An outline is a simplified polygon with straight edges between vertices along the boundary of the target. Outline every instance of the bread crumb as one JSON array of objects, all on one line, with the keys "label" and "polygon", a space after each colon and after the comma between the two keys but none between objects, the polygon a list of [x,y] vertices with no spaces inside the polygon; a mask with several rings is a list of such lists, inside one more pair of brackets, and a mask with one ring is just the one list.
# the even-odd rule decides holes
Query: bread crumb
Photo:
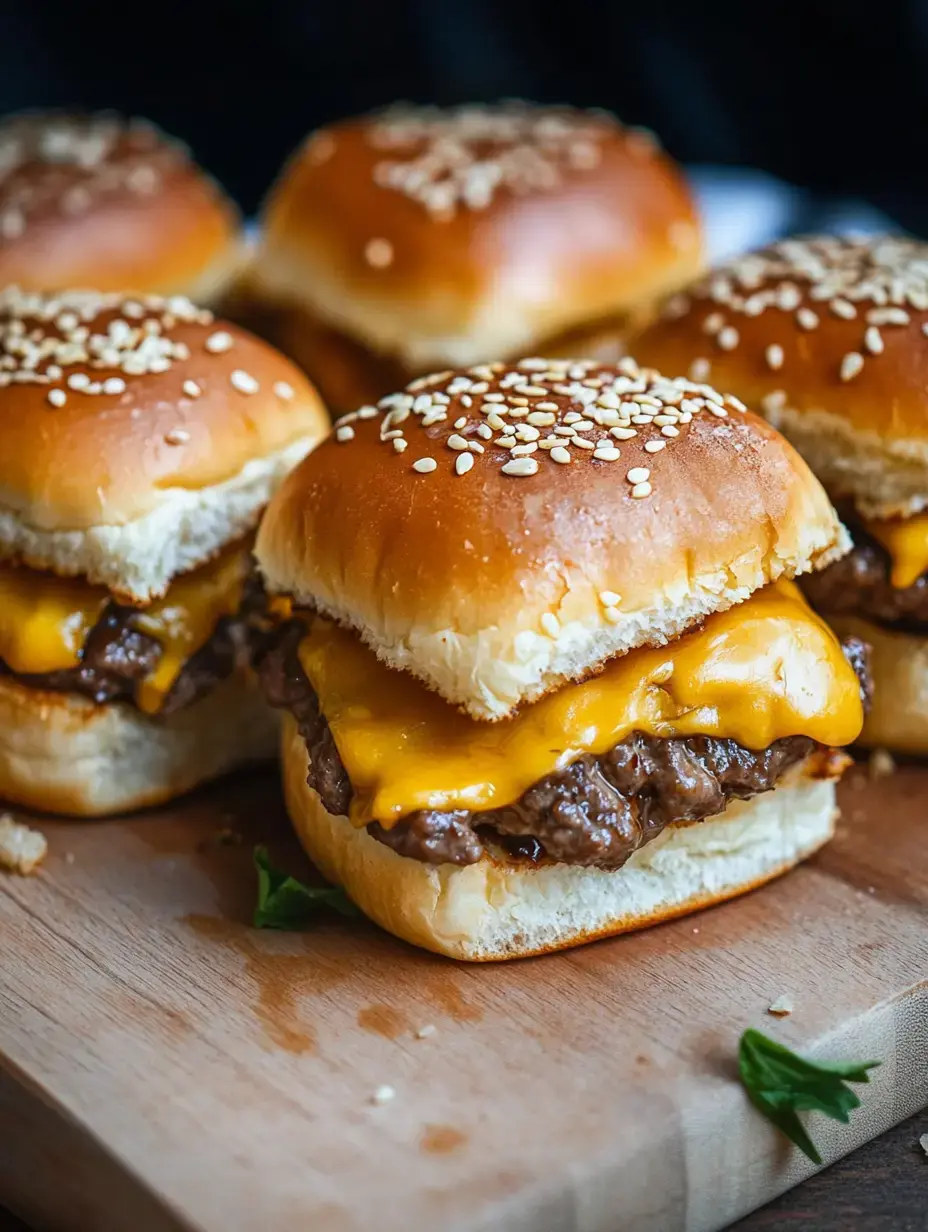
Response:
[{"label": "bread crumb", "polygon": [[896,764],[890,752],[883,748],[875,748],[870,755],[868,765],[868,773],[871,780],[875,780],[892,775],[896,769]]},{"label": "bread crumb", "polygon": [[419,1028],[416,1032],[416,1039],[425,1039],[436,1033],[436,1029],[435,1025],[430,1023]]},{"label": "bread crumb", "polygon": [[373,1094],[371,1098],[372,1103],[379,1106],[387,1103],[391,1101],[395,1098],[396,1092],[392,1086],[386,1085],[380,1085]]},{"label": "bread crumb", "polygon": [[42,833],[18,822],[10,814],[2,814],[0,818],[0,869],[24,876],[31,875],[46,857],[48,849],[46,838]]},{"label": "bread crumb", "polygon": [[781,995],[772,1003],[768,1007],[767,1012],[773,1016],[782,1017],[787,1016],[793,1013],[794,1007],[792,1000],[787,995]]},{"label": "bread crumb", "polygon": [[922,1134],[919,1139],[919,1144],[927,1156],[928,1154],[928,1133]]}]

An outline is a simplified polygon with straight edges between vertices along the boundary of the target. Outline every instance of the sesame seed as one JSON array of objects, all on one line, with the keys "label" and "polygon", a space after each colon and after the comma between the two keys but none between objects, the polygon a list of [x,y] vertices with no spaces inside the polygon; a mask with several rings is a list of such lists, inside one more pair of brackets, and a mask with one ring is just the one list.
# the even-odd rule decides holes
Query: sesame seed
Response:
[{"label": "sesame seed", "polygon": [[571,440],[571,445],[574,447],[580,448],[586,451],[595,451],[596,443],[578,435]]},{"label": "sesame seed", "polygon": [[771,344],[766,348],[765,355],[768,366],[773,370],[777,370],[782,367],[784,360],[784,352],[782,347],[776,344]]},{"label": "sesame seed", "polygon": [[468,449],[468,443],[466,439],[455,433],[448,437],[447,444],[451,449],[460,451]]},{"label": "sesame seed", "polygon": [[669,438],[679,437],[679,429],[673,425],[668,424],[661,427],[661,431],[662,435]]},{"label": "sesame seed", "polygon": [[235,369],[230,376],[230,382],[235,389],[240,392],[247,395],[252,395],[258,392],[260,387],[258,381],[248,373],[240,369]]},{"label": "sesame seed", "polygon": [[392,1086],[384,1084],[380,1086],[376,1089],[371,1097],[371,1102],[375,1105],[382,1106],[391,1101],[396,1097],[396,1091]]},{"label": "sesame seed", "polygon": [[52,389],[47,395],[47,401],[53,406],[57,408],[63,407],[66,403],[67,399],[66,393],[60,389]]},{"label": "sesame seed", "polygon": [[622,618],[622,614],[618,608],[610,606],[604,607],[603,616],[608,623],[615,624],[619,623]]},{"label": "sesame seed", "polygon": [[632,498],[637,499],[641,499],[646,497],[651,494],[652,488],[651,483],[644,481],[634,485],[631,491]]},{"label": "sesame seed", "polygon": [[830,309],[833,313],[841,318],[848,320],[856,318],[857,310],[853,303],[841,298],[834,298],[829,303]]},{"label": "sesame seed", "polygon": [[177,446],[186,443],[190,440],[190,433],[184,429],[178,428],[169,430],[165,435],[164,442],[170,446]]},{"label": "sesame seed", "polygon": [[799,326],[805,330],[811,331],[817,328],[819,324],[819,317],[815,312],[807,307],[801,307],[796,314],[796,319]]},{"label": "sesame seed", "polygon": [[544,612],[539,620],[543,631],[551,637],[556,638],[560,632],[560,624],[557,618],[553,613]]},{"label": "sesame seed", "polygon": [[716,337],[716,342],[719,347],[726,351],[733,351],[738,345],[740,336],[738,332],[734,327],[728,326],[720,331]]},{"label": "sesame seed", "polygon": [[214,354],[220,354],[229,351],[234,344],[233,336],[228,332],[220,330],[212,334],[206,339],[205,346],[206,350]]},{"label": "sesame seed", "polygon": [[599,593],[599,600],[602,605],[609,607],[615,607],[621,602],[621,596],[616,592],[609,590],[604,590]]},{"label": "sesame seed", "polygon": [[434,1024],[426,1024],[416,1030],[415,1034],[417,1039],[424,1039],[430,1037],[435,1034],[437,1029]]},{"label": "sesame seed", "polygon": [[183,391],[188,397],[195,398],[201,396],[202,391],[200,387],[195,381],[189,379],[184,381],[183,386]]},{"label": "sesame seed", "polygon": [[453,426],[457,429],[462,429],[466,427],[467,423],[467,417],[463,416],[455,420]]},{"label": "sesame seed", "polygon": [[537,445],[534,441],[515,445],[511,450],[512,457],[523,457],[531,455],[537,451]]},{"label": "sesame seed", "polygon": [[289,401],[293,399],[295,395],[295,391],[291,385],[284,381],[276,381],[273,386],[273,391],[276,396],[284,400]]},{"label": "sesame seed", "polygon": [[864,359],[858,352],[850,352],[843,357],[840,367],[840,379],[846,382],[852,380],[862,371],[864,364]]},{"label": "sesame seed", "polygon": [[423,474],[432,472],[436,470],[438,465],[437,461],[431,457],[424,457],[413,463],[413,469],[418,472]]},{"label": "sesame seed", "polygon": [[474,466],[474,455],[470,452],[459,454],[455,460],[455,468],[456,474],[460,476],[465,474]]},{"label": "sesame seed", "polygon": [[404,438],[400,437],[393,440],[393,448],[398,453],[404,452],[408,445],[408,443]]},{"label": "sesame seed", "polygon": [[597,444],[592,457],[596,460],[611,462],[619,459],[620,455],[620,450],[605,443]]},{"label": "sesame seed", "polygon": [[722,313],[714,312],[707,316],[703,322],[702,327],[703,332],[710,335],[716,335],[725,327],[725,319]]},{"label": "sesame seed", "polygon": [[501,469],[503,473],[512,476],[524,477],[534,475],[538,469],[538,462],[534,458],[528,457],[518,457],[504,464]]},{"label": "sesame seed", "polygon": [[883,353],[884,349],[884,342],[881,334],[879,330],[875,325],[870,325],[865,332],[864,343],[867,350],[873,355],[878,355]]},{"label": "sesame seed", "polygon": [[392,244],[384,238],[377,237],[369,240],[365,247],[364,254],[366,262],[373,268],[382,269],[391,265],[394,259],[394,250]]},{"label": "sesame seed", "polygon": [[644,448],[647,453],[655,453],[659,452],[665,448],[666,442],[662,440],[652,440],[645,443]]},{"label": "sesame seed", "polygon": [[711,364],[709,360],[703,357],[696,357],[689,366],[689,375],[692,380],[697,381],[702,381],[707,380],[711,372]]},{"label": "sesame seed", "polygon": [[610,428],[610,434],[617,439],[624,441],[632,439],[638,435],[637,430],[618,426]]},{"label": "sesame seed", "polygon": [[647,481],[650,477],[650,473],[649,469],[642,467],[633,467],[627,473],[626,478],[629,483],[636,484]]},{"label": "sesame seed", "polygon": [[559,464],[567,464],[571,462],[571,455],[568,449],[563,446],[559,445],[550,449],[549,455],[553,461]]}]

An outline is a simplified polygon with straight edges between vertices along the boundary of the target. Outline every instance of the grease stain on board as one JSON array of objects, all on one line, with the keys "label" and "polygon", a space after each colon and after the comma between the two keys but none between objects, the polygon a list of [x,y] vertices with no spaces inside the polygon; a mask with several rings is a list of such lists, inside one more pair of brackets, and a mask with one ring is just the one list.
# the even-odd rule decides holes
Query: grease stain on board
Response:
[{"label": "grease stain on board", "polygon": [[424,1153],[438,1155],[448,1155],[467,1143],[467,1135],[450,1125],[436,1124],[426,1124],[420,1140],[420,1150]]},{"label": "grease stain on board", "polygon": [[389,1040],[394,1040],[411,1029],[411,1023],[407,1016],[388,1004],[375,1003],[362,1008],[359,1012],[357,1018],[358,1026],[365,1030]]}]

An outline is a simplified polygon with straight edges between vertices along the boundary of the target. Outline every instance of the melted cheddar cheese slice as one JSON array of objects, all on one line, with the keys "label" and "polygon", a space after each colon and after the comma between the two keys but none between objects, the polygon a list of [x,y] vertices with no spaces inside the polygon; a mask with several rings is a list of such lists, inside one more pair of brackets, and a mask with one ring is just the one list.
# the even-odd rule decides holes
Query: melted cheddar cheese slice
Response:
[{"label": "melted cheddar cheese slice", "polygon": [[484,810],[513,803],[534,783],[587,753],[603,753],[635,730],[660,737],[706,735],[731,739],[760,751],[782,736],[805,735],[829,746],[851,743],[861,731],[863,713],[858,680],[829,627],[809,608],[794,585],[783,583],[767,588],[663,648],[642,648],[609,662],[602,673],[580,684],[569,684],[526,707],[512,718],[494,723],[475,721],[452,707],[407,674],[384,667],[356,636],[322,619],[314,620],[298,651],[301,663],[316,693],[354,790],[350,819],[359,827],[375,819],[387,828],[412,811],[426,808]]},{"label": "melted cheddar cheese slice", "polygon": [[[112,597],[106,589],[76,579],[66,579],[27,568],[0,567],[0,657],[12,671],[23,674],[41,674],[78,667],[86,640]],[[136,700],[141,710],[152,715],[159,710],[187,660],[207,643],[221,617],[234,614],[239,609],[250,564],[250,543],[234,545],[214,561],[174,581],[165,597],[140,610],[133,619],[134,626],[160,643],[162,651],[154,671],[136,686]]]},{"label": "melted cheddar cheese slice", "polygon": [[897,589],[909,588],[928,568],[928,514],[920,514],[909,518],[865,521],[864,525],[867,532],[887,550],[891,560],[891,583]]}]

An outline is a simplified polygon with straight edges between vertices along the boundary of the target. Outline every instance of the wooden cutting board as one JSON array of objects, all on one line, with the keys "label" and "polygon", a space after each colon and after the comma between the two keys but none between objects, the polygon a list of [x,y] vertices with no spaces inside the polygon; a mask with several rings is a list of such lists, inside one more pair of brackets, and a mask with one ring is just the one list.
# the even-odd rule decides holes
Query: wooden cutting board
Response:
[{"label": "wooden cutting board", "polygon": [[[277,861],[304,875],[307,867],[288,835],[272,777],[242,779],[145,818],[98,824],[43,823],[52,851],[40,877],[0,877],[0,1198],[37,1226],[73,1230],[248,1232],[470,1229],[602,1232],[717,1228],[803,1179],[813,1169],[750,1106],[734,1077],[737,1037],[748,1024],[822,1057],[883,1060],[849,1128],[812,1117],[813,1136],[830,1161],[928,1103],[928,769],[910,767],[874,782],[858,767],[842,788],[844,815],[837,839],[823,854],[788,877],[733,903],[642,933],[511,965],[466,967],[409,948],[362,921],[326,920],[307,935],[257,933],[247,925],[254,897],[251,845],[267,840]],[[793,1016],[776,1021],[765,1008],[783,993],[795,1003]],[[376,1107],[370,1097],[383,1084],[396,1089],[393,1101]]]}]

